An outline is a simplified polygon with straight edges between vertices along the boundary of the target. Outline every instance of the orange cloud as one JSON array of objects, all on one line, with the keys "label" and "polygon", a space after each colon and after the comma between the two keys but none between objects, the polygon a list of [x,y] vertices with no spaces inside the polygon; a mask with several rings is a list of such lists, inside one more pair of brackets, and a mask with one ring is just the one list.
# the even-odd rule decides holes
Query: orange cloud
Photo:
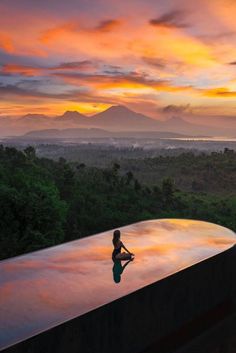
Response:
[{"label": "orange cloud", "polygon": [[112,31],[119,26],[122,22],[121,20],[113,19],[110,19],[99,22],[97,26],[93,27],[87,27],[82,25],[81,23],[73,21],[69,22],[63,24],[47,30],[40,36],[40,41],[45,44],[49,43],[53,40],[60,38],[58,37],[68,36],[72,33],[86,35],[93,34],[97,35],[98,34],[108,33]]},{"label": "orange cloud", "polygon": [[39,39],[42,43],[47,44],[51,41],[60,37],[61,38],[66,34],[77,30],[78,29],[78,25],[74,23],[70,23],[70,22],[62,25],[45,30],[43,34],[41,35]]},{"label": "orange cloud", "polygon": [[2,33],[0,33],[0,48],[1,48],[8,53],[13,54],[15,50],[12,39],[11,38],[8,34]]},{"label": "orange cloud", "polygon": [[16,64],[7,64],[3,65],[1,71],[0,69],[0,73],[9,74],[16,74],[24,76],[37,76],[50,75],[50,72],[57,71],[74,71],[72,70],[79,71],[86,71],[93,70],[98,66],[92,62],[88,60],[82,60],[84,61],[68,62],[64,62],[58,65],[53,66],[49,67],[40,67],[24,65]]},{"label": "orange cloud", "polygon": [[30,66],[13,64],[6,64],[5,66],[4,64],[1,70],[2,73],[12,74],[16,74],[26,76],[38,76],[42,75],[42,70],[43,69]]},{"label": "orange cloud", "polygon": [[235,30],[236,29],[235,16],[236,9],[236,5],[235,1],[231,0],[216,0],[212,2],[210,1],[206,4],[210,11],[211,15],[215,17],[220,25],[222,25],[227,29],[231,30]]},{"label": "orange cloud", "polygon": [[170,81],[164,80],[152,79],[143,74],[140,74],[135,72],[128,74],[124,74],[120,73],[112,75],[96,74],[65,73],[60,72],[52,75],[62,78],[66,82],[72,84],[81,86],[81,84],[87,86],[94,88],[103,90],[107,90],[116,88],[121,89],[129,89],[133,90],[147,88],[152,89],[157,91],[172,92],[192,91],[192,86],[179,86],[173,85]]},{"label": "orange cloud", "polygon": [[203,95],[208,97],[215,98],[213,97],[220,98],[235,98],[236,96],[236,91],[231,91],[227,88],[220,87],[218,88],[208,89],[204,90]]}]

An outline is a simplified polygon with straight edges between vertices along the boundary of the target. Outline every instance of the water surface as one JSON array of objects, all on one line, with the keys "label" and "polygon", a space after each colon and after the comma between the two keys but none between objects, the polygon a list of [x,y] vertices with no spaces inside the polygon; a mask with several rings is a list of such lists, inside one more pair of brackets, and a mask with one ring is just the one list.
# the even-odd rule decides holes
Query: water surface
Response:
[{"label": "water surface", "polygon": [[219,253],[233,246],[235,242],[235,234],[228,229],[206,222],[187,220],[164,219],[142,222],[121,228],[122,240],[129,250],[135,253],[135,260],[129,263],[122,272],[122,267],[125,263],[114,264],[111,258],[112,248],[112,231],[105,232],[100,234],[0,262],[0,349],[30,337],[49,328],[85,313],[152,283]]}]

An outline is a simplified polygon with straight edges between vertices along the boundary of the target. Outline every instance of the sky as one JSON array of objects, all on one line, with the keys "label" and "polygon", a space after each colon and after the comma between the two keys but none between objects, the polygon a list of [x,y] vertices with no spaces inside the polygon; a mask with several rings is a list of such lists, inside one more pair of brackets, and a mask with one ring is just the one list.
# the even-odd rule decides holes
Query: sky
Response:
[{"label": "sky", "polygon": [[161,118],[167,113],[189,113],[199,116],[236,116],[236,0],[200,0],[196,1],[182,0],[118,0],[0,0],[0,116],[16,116],[28,113],[39,113],[51,116],[63,113],[66,110],[76,110],[89,115],[104,110],[112,105],[121,104],[155,118]]}]

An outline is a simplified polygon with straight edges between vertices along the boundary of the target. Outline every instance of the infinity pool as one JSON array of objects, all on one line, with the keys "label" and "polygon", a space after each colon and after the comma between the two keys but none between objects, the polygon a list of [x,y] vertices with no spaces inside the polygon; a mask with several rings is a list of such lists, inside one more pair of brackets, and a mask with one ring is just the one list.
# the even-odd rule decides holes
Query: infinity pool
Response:
[{"label": "infinity pool", "polygon": [[0,350],[19,342],[66,321],[72,319],[157,281],[224,251],[235,245],[235,233],[228,229],[214,224],[200,221],[172,219],[163,219],[143,222],[120,228],[122,234],[121,239],[128,249],[136,254],[133,262],[113,262],[111,256],[113,248],[112,243],[112,236],[113,230],[54,247],[6,260],[0,262]]}]

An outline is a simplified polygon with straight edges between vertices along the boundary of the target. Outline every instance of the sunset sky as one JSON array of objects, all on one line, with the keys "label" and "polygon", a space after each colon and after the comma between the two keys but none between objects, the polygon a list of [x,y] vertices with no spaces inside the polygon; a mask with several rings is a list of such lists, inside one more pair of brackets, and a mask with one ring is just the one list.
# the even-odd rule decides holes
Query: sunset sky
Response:
[{"label": "sunset sky", "polygon": [[164,0],[66,0],[0,0],[0,115],[21,115],[29,112],[53,115],[62,113],[66,110],[77,110],[86,114],[92,114],[105,109],[114,104],[123,104],[135,110],[157,118],[165,111],[190,112],[197,115],[236,115],[236,0],[230,0]]}]

